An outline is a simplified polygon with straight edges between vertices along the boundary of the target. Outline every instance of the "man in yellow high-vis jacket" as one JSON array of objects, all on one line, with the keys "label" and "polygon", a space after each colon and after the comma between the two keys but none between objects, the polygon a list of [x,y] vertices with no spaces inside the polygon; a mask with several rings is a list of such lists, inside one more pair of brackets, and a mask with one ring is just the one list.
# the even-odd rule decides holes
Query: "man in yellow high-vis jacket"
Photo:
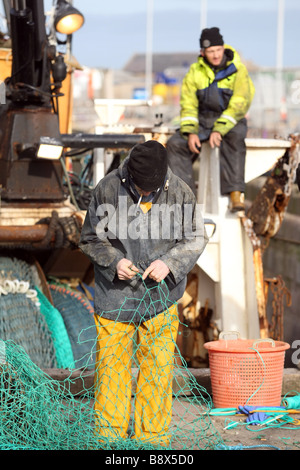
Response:
[{"label": "man in yellow high-vis jacket", "polygon": [[171,137],[167,144],[169,166],[173,172],[183,179],[192,189],[196,193],[192,170],[193,163],[200,152],[202,142],[209,141],[211,147],[220,147],[220,173],[221,195],[230,195],[232,212],[244,209],[243,196],[245,188],[244,175],[246,149],[245,142],[247,131],[247,124],[245,116],[251,104],[254,94],[254,86],[245,66],[241,61],[239,55],[231,46],[225,45],[219,29],[214,27],[203,29],[200,39],[201,52],[197,62],[193,63],[183,80],[181,92],[181,98],[180,131]]}]

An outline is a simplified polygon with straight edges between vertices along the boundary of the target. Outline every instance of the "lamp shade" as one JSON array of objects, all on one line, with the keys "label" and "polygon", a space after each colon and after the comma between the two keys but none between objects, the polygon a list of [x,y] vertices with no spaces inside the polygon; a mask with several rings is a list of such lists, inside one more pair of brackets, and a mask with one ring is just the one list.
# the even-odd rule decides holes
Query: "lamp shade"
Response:
[{"label": "lamp shade", "polygon": [[36,154],[37,158],[40,158],[52,160],[57,160],[61,157],[63,149],[62,143],[61,142],[58,138],[46,136],[41,136],[39,142],[38,148]]},{"label": "lamp shade", "polygon": [[54,26],[57,32],[69,35],[80,29],[84,22],[84,16],[75,8],[65,0],[58,0],[55,12],[54,21]]}]

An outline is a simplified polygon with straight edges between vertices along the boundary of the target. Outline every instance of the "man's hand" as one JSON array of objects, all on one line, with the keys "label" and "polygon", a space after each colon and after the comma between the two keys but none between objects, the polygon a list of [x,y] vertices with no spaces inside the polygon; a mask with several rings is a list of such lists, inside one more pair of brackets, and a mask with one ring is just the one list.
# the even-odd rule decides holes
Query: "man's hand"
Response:
[{"label": "man's hand", "polygon": [[188,139],[188,145],[189,149],[192,153],[196,153],[198,154],[200,153],[201,143],[198,135],[196,134],[189,134]]},{"label": "man's hand", "polygon": [[165,279],[165,278],[169,273],[170,271],[168,267],[163,261],[159,260],[155,260],[155,261],[151,263],[149,267],[144,271],[142,278],[146,280],[147,276],[157,282],[160,282]]},{"label": "man's hand", "polygon": [[210,135],[209,141],[211,148],[218,147],[219,147],[222,141],[222,137],[220,133],[218,132],[212,132]]},{"label": "man's hand", "polygon": [[116,268],[118,277],[121,280],[129,280],[133,278],[139,271],[137,267],[135,267],[131,261],[125,258],[122,258],[118,263]]}]

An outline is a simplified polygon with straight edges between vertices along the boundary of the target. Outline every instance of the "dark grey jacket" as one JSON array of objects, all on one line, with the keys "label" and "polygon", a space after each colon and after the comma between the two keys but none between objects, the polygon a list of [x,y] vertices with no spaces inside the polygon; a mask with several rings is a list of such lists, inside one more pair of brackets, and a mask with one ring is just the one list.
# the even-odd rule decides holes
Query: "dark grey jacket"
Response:
[{"label": "dark grey jacket", "polygon": [[[150,211],[144,214],[138,204],[138,199],[131,188],[127,169],[128,157],[120,167],[103,178],[95,188],[86,216],[81,235],[80,248],[94,264],[95,276],[95,313],[107,318],[124,322],[129,321],[139,322],[147,320],[164,310],[182,297],[186,284],[186,276],[196,263],[208,242],[201,213],[191,189],[168,169],[165,185],[155,194]],[[160,285],[148,278],[144,282],[139,274],[131,281],[119,280],[116,274],[116,265],[122,258],[126,258],[139,268],[141,274],[155,259],[162,259],[170,269],[170,273]]]}]

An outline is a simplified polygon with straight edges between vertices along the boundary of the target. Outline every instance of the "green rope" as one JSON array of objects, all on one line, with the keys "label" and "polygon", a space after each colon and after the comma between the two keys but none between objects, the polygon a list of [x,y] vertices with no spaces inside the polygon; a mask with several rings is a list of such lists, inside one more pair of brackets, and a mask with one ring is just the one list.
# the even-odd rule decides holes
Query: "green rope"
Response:
[{"label": "green rope", "polygon": [[261,361],[263,367],[264,373],[262,381],[258,388],[254,391],[252,395],[247,399],[246,404],[250,401],[255,394],[258,393],[261,388],[262,388],[265,381],[266,366],[262,357],[258,350],[254,348],[249,348],[252,349],[258,354],[258,355]]},{"label": "green rope", "polygon": [[44,316],[46,321],[53,340],[56,356],[57,363],[57,367],[62,369],[69,368],[74,368],[75,366],[74,358],[70,341],[64,322],[60,313],[48,300],[36,286],[37,296],[40,303],[40,311]]}]

